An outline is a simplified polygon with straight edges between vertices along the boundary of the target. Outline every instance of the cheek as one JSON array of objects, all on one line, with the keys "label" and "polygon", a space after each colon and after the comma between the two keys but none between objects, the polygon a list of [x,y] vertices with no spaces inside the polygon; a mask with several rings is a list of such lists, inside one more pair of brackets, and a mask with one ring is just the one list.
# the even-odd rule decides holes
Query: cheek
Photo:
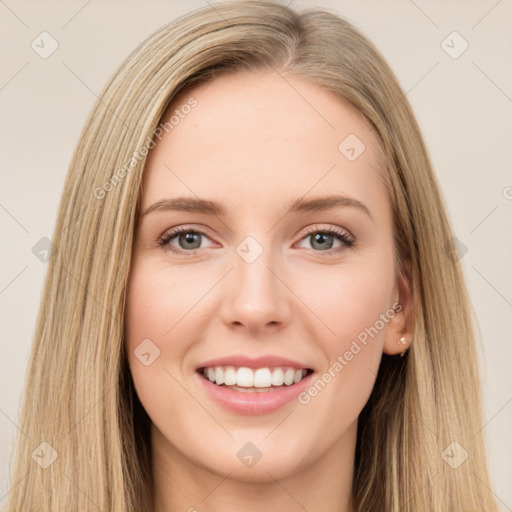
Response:
[{"label": "cheek", "polygon": [[171,417],[183,423],[185,411],[194,407],[193,401],[180,384],[183,374],[182,369],[186,362],[186,355],[191,341],[190,322],[195,323],[191,309],[201,295],[183,272],[171,272],[160,264],[149,261],[135,262],[130,277],[126,303],[125,340],[129,367],[137,394],[144,408],[154,423],[164,430],[166,422]]},{"label": "cheek", "polygon": [[[332,442],[333,437],[344,431],[350,424],[356,420],[371,394],[381,359],[385,329],[389,321],[394,315],[390,301],[393,279],[392,267],[386,265],[381,257],[380,261],[359,266],[348,266],[324,274],[319,272],[315,277],[315,286],[308,288],[304,286],[302,291],[309,290],[304,302],[314,305],[311,309],[317,312],[322,322],[322,336],[317,332],[317,346],[325,354],[325,364],[319,371],[316,379],[297,399],[307,412],[325,416],[322,421],[313,424],[312,428],[316,436],[325,436],[325,443]],[[329,431],[325,430],[325,424],[332,422],[333,418],[337,419]]]},{"label": "cheek", "polygon": [[341,350],[354,339],[364,338],[364,333],[372,327],[377,327],[378,334],[372,329],[373,338],[380,338],[384,333],[386,324],[379,319],[388,312],[391,305],[390,301],[393,284],[393,272],[382,262],[375,265],[341,267],[335,270],[331,269],[327,272],[316,273],[313,283],[309,278],[309,284],[304,282],[300,289],[305,302],[311,308],[326,327],[328,346],[336,350]]},{"label": "cheek", "polygon": [[125,323],[125,345],[130,368],[139,397],[144,405],[149,405],[156,400],[155,391],[169,389],[169,380],[173,380],[169,373],[174,374],[176,367],[183,359],[183,354],[186,349],[187,339],[180,330],[180,321],[191,307],[194,296],[193,290],[180,282],[179,273],[166,271],[157,264],[152,264],[149,260],[134,263],[130,277],[127,293]]},{"label": "cheek", "polygon": [[157,262],[152,264],[150,260],[133,265],[127,294],[126,313],[127,347],[132,350],[145,338],[149,338],[164,351],[171,349],[179,350],[181,346],[176,335],[181,327],[181,322],[197,302],[199,297],[204,293],[204,285],[197,279],[189,279],[185,272],[179,270],[171,271]]},{"label": "cheek", "polygon": [[305,302],[317,315],[321,322],[321,327],[315,333],[318,348],[324,353],[324,364],[320,371],[319,377],[321,382],[304,399],[304,403],[321,391],[321,402],[333,404],[333,411],[342,416],[360,411],[366,402],[372,390],[381,360],[386,329],[389,322],[394,316],[392,305],[392,294],[394,282],[393,252],[380,250],[365,255],[347,259],[342,265],[315,272],[314,279],[303,280],[300,289]]}]

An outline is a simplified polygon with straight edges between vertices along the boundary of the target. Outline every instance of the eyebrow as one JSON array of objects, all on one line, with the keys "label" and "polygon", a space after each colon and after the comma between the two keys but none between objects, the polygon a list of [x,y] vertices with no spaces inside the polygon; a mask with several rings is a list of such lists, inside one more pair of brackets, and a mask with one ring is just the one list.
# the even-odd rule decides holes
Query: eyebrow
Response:
[{"label": "eyebrow", "polygon": [[[198,198],[188,197],[179,197],[171,199],[163,199],[159,200],[147,208],[142,214],[142,217],[152,212],[175,211],[183,211],[207,214],[221,217],[226,215],[226,210],[223,205],[215,201]],[[368,207],[357,199],[346,196],[332,195],[309,199],[299,198],[291,202],[286,213],[309,212],[327,210],[339,207],[353,207],[362,211],[372,219],[373,218]]]}]

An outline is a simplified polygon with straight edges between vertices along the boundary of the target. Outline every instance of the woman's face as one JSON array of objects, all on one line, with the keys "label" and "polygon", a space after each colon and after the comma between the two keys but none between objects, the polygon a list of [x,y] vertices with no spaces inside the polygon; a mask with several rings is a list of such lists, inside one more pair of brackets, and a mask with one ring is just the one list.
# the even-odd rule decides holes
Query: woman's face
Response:
[{"label": "woman's face", "polygon": [[[129,365],[139,399],[152,421],[153,450],[157,458],[244,480],[266,480],[290,475],[320,460],[343,453],[353,456],[358,416],[371,393],[383,351],[393,355],[405,349],[399,342],[409,305],[396,313],[392,305],[407,303],[407,288],[395,272],[391,208],[382,179],[373,132],[356,110],[331,93],[307,81],[271,74],[245,74],[220,77],[175,99],[165,115],[168,129],[159,131],[161,139],[149,155],[144,175],[141,214],[137,228],[127,301],[126,336]],[[213,379],[227,380],[231,387],[210,382],[208,372]]]}]

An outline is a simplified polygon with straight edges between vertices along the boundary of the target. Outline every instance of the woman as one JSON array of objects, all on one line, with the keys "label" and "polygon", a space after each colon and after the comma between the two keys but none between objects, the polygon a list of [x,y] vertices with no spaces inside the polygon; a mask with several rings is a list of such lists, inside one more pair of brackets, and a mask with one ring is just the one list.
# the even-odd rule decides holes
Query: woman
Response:
[{"label": "woman", "polygon": [[70,167],[61,203],[30,366],[17,452],[7,510],[111,510],[115,511],[240,510],[402,511],[496,511],[490,487],[481,432],[482,413],[471,309],[459,264],[450,242],[453,236],[424,143],[410,107],[394,75],[374,46],[346,21],[329,12],[314,9],[300,13],[272,2],[225,2],[193,12],[162,28],[134,50],[111,80],[87,122]]}]

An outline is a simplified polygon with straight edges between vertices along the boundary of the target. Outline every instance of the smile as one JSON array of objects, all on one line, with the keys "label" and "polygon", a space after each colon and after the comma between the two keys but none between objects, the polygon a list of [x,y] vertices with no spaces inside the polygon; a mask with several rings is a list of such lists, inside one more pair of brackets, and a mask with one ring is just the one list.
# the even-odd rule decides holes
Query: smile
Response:
[{"label": "smile", "polygon": [[315,373],[312,369],[287,367],[264,367],[256,368],[229,366],[204,366],[197,369],[195,373],[199,385],[208,398],[225,410],[241,415],[259,415],[271,413],[285,406],[294,402],[299,394],[310,385]]},{"label": "smile", "polygon": [[234,390],[245,392],[262,392],[271,390],[271,388],[280,388],[284,386],[290,386],[298,383],[312,371],[307,369],[300,369],[289,367],[281,367],[271,368],[267,367],[254,369],[246,367],[222,366],[202,368],[198,370],[200,374],[211,382],[219,386],[227,387]]}]

